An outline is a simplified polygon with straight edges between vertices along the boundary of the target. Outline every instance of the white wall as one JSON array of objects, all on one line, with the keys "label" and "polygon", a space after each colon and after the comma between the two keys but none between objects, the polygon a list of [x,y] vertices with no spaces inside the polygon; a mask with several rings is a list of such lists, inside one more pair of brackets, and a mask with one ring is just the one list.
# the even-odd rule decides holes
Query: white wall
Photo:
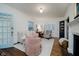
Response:
[{"label": "white wall", "polygon": [[[68,7],[66,14],[65,14],[65,19],[67,19],[67,17],[69,17],[69,20],[70,22],[74,20],[74,18],[76,16],[76,4],[75,3],[70,4],[70,6]],[[70,53],[73,53],[73,31],[72,31],[72,28],[69,26],[69,48],[68,49]],[[75,31],[75,30],[74,31]],[[66,31],[65,31],[66,32]],[[66,34],[65,35],[66,35]],[[66,36],[65,36],[66,37]]]},{"label": "white wall", "polygon": [[0,4],[0,12],[11,14],[13,15],[14,28],[14,42],[17,42],[17,32],[24,32],[26,27],[26,31],[27,29],[27,21],[30,20],[34,21],[28,17],[28,16],[17,10],[11,7],[6,5],[7,4]]}]

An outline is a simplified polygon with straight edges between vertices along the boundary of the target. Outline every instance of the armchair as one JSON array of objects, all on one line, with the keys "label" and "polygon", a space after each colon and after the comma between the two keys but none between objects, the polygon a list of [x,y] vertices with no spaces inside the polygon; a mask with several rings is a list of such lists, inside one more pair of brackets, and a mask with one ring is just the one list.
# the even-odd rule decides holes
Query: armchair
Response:
[{"label": "armchair", "polygon": [[49,39],[53,38],[52,37],[52,31],[46,30],[44,33],[44,38]]},{"label": "armchair", "polygon": [[30,56],[35,56],[40,54],[41,50],[41,38],[38,37],[38,34],[33,32],[34,33],[32,33],[26,37],[25,42],[25,53]]}]

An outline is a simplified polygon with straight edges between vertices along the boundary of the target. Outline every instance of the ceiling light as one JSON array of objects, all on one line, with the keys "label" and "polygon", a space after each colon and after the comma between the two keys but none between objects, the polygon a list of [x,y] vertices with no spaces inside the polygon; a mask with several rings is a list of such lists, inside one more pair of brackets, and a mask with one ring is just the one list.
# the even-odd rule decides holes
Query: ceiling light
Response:
[{"label": "ceiling light", "polygon": [[43,8],[40,8],[40,13],[43,13]]}]

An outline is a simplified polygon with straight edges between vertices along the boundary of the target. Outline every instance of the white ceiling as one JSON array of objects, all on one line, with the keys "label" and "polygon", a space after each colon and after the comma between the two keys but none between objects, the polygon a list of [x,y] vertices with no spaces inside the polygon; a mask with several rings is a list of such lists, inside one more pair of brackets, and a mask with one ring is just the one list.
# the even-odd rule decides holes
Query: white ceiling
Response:
[{"label": "white ceiling", "polygon": [[[28,16],[40,18],[39,17],[51,18],[54,17],[63,17],[64,16],[69,5],[68,3],[9,3],[6,5],[8,5],[17,9],[18,10],[19,10],[24,13],[28,15]],[[44,13],[41,14],[39,11],[39,8],[42,8],[40,7],[44,8]]]}]

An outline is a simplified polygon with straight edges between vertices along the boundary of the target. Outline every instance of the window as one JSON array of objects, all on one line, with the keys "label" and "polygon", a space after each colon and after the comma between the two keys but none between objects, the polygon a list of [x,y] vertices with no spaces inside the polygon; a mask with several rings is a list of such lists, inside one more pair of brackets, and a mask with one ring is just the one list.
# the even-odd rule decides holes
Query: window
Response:
[{"label": "window", "polygon": [[0,13],[0,49],[3,48],[5,48],[12,47],[13,43],[12,44],[13,40],[13,37],[11,35],[11,31],[14,31],[12,30],[11,29],[12,21],[11,17],[13,16],[3,13]]}]

